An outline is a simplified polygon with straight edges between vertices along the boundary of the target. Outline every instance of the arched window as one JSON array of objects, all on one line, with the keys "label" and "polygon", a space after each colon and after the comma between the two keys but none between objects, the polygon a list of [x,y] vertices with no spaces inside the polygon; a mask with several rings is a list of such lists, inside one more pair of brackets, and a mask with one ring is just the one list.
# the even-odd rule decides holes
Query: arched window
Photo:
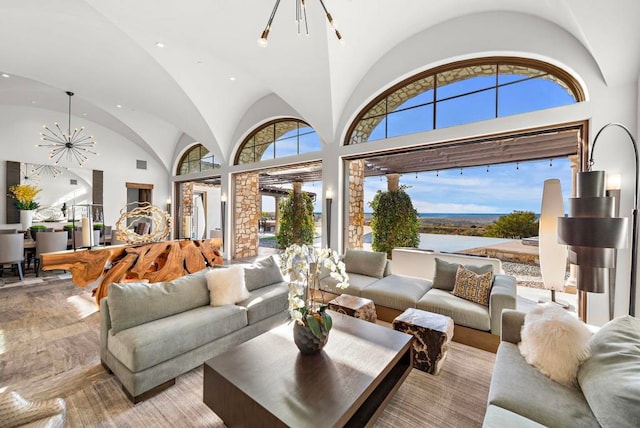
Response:
[{"label": "arched window", "polygon": [[197,144],[190,149],[183,155],[178,164],[177,171],[177,175],[182,175],[194,173],[211,170],[215,168],[220,168],[220,164],[215,160],[214,156],[207,148],[200,144]]},{"label": "arched window", "polygon": [[244,141],[240,147],[235,159],[235,164],[243,164],[257,162],[264,160],[302,154],[321,150],[321,142],[315,130],[306,123],[297,119],[281,119],[269,122],[252,132]]},{"label": "arched window", "polygon": [[346,144],[355,144],[484,120],[576,103],[584,100],[584,94],[579,84],[564,70],[543,62],[521,58],[483,58],[454,63],[418,74],[394,86],[376,98],[359,114],[348,132]]}]

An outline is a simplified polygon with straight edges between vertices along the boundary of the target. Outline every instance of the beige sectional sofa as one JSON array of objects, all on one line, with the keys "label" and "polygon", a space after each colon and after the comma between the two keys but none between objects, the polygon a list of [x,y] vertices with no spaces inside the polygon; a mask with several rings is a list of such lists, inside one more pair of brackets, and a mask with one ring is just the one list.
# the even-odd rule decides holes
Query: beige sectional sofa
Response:
[{"label": "beige sectional sofa", "polygon": [[274,260],[270,258],[245,268],[245,284],[250,293],[250,297],[234,305],[212,306],[205,276],[207,269],[169,282],[149,284],[141,283],[110,284],[108,297],[101,300],[101,363],[119,379],[126,394],[135,403],[173,384],[177,376],[197,367],[207,360],[286,321],[288,288]]},{"label": "beige sectional sofa", "polygon": [[[336,281],[328,276],[321,277],[320,290],[334,294],[346,293],[374,300],[379,319],[390,322],[407,308],[416,308],[449,316],[453,319],[456,326],[455,340],[480,348],[495,351],[499,343],[502,309],[516,309],[516,281],[514,277],[504,274],[501,261],[497,259],[409,249],[393,249],[393,262],[387,260],[385,253],[357,250],[347,250],[344,256],[344,260],[349,277],[349,287],[343,290],[336,287]],[[490,266],[494,274],[488,306],[483,305],[463,299],[452,294],[456,270],[458,264],[476,268]]]}]

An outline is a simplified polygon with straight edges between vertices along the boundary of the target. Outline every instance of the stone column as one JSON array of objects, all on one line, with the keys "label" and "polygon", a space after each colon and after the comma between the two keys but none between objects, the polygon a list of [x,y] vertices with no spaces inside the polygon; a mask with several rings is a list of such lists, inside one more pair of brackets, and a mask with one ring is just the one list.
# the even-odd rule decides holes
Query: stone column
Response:
[{"label": "stone column", "polygon": [[177,230],[179,238],[191,238],[192,230],[193,201],[194,185],[193,181],[181,184],[182,194],[179,203],[179,212],[180,220],[178,230]]},{"label": "stone column", "polygon": [[[566,281],[565,284],[564,292],[572,294],[577,294],[577,266],[570,263],[569,268],[569,276]],[[571,192],[571,196],[574,197],[576,196],[576,184],[577,174],[579,170],[580,159],[578,155],[569,155],[568,158],[570,162],[571,170],[572,183]]]},{"label": "stone column", "polygon": [[349,192],[348,209],[349,214],[348,237],[348,248],[354,248],[361,249],[363,246],[364,224],[364,160],[354,160],[349,162]]},{"label": "stone column", "polygon": [[234,227],[235,251],[234,258],[254,257],[258,255],[259,240],[258,229],[258,224],[261,213],[260,206],[259,177],[257,173],[248,172],[235,174],[235,202],[233,215],[235,216]]},{"label": "stone column", "polygon": [[394,191],[399,189],[399,184],[400,174],[394,173],[386,175],[387,179],[388,191]]}]

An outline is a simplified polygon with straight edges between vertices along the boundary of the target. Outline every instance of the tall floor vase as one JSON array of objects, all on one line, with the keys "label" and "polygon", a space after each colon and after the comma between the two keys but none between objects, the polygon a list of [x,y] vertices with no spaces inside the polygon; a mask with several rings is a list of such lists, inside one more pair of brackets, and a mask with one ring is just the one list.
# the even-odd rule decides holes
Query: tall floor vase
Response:
[{"label": "tall floor vase", "polygon": [[33,219],[35,212],[35,210],[20,210],[20,221],[22,230],[29,230],[29,229],[32,224]]}]

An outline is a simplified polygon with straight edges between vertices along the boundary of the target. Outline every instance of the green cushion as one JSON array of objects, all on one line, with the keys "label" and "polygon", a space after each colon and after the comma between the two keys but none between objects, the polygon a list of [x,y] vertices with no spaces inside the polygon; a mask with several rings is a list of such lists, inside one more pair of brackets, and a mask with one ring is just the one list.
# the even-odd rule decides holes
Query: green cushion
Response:
[{"label": "green cushion", "polygon": [[346,249],[344,261],[347,272],[364,275],[376,278],[382,278],[385,272],[385,268],[387,263],[386,253],[361,250]]},{"label": "green cushion", "polygon": [[457,297],[447,291],[432,288],[417,301],[416,308],[430,312],[448,316],[453,319],[455,324],[480,330],[487,331],[491,330],[491,321],[488,307]]},{"label": "green cushion", "polygon": [[151,321],[209,304],[209,293],[205,277],[206,269],[199,272],[181,277],[169,282],[155,283],[111,283],[108,288],[108,298],[112,328],[110,333],[115,334],[123,330]]},{"label": "green cushion", "polygon": [[[458,263],[451,263],[436,257],[435,260],[435,275],[433,281],[433,288],[445,290],[449,291],[453,291],[456,278],[457,268],[462,265]],[[464,268],[480,275],[485,274],[490,272],[493,273],[493,269],[492,265],[472,266],[474,265],[464,265]]]},{"label": "green cushion", "polygon": [[392,274],[371,284],[371,285],[361,290],[360,296],[374,301],[376,305],[383,306],[403,311],[408,308],[416,308],[416,303],[431,287],[431,281],[422,278]]},{"label": "green cushion", "polygon": [[268,285],[251,292],[250,297],[245,300],[238,302],[238,306],[246,307],[247,311],[248,324],[254,324],[262,320],[270,317],[280,312],[286,312],[288,309],[288,296],[289,290],[286,284],[283,282],[275,284]]},{"label": "green cushion", "polygon": [[247,325],[247,312],[245,308],[233,305],[214,307],[206,305],[185,312],[130,328],[109,338],[107,347],[117,360],[123,364],[132,372],[138,372],[174,358],[205,345],[236,331]]},{"label": "green cushion", "polygon": [[349,273],[349,286],[345,289],[337,288],[338,281],[330,276],[325,277],[320,280],[320,289],[338,295],[345,293],[350,295],[361,296],[361,291],[377,281],[378,279],[370,276],[353,273]]},{"label": "green cushion", "polygon": [[606,324],[597,332],[593,336],[590,341],[591,355],[583,364],[578,373],[578,382],[595,416],[602,427],[637,427],[640,423],[640,320],[630,316],[624,316],[615,319]]},{"label": "green cushion", "polygon": [[244,266],[245,284],[246,287],[250,292],[268,285],[279,283],[284,281],[281,271],[275,259],[272,256],[256,262],[248,266]]},{"label": "green cushion", "polygon": [[[565,386],[550,379],[533,366],[527,363],[520,353],[517,345],[509,342],[501,342],[495,357],[495,363],[491,379],[488,397],[488,404],[500,407],[548,427],[565,428],[569,427],[582,428],[592,427],[597,428],[599,425],[581,391],[576,387]],[[508,424],[499,426],[519,428],[520,425]]]}]

